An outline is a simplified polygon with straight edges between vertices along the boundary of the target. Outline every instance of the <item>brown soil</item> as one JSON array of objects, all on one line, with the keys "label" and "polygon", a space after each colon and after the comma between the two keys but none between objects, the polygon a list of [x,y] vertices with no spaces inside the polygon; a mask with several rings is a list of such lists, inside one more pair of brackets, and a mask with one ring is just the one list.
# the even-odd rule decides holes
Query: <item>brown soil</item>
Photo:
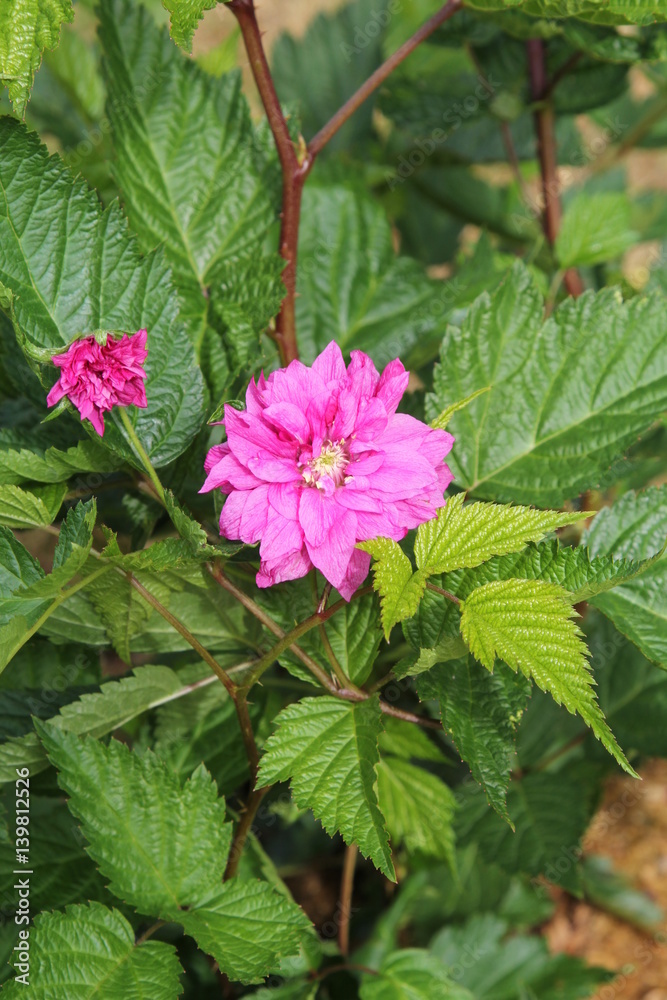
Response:
[{"label": "brown soil", "polygon": [[[667,914],[667,761],[655,760],[642,769],[642,784],[629,777],[614,778],[608,785],[604,801],[583,842],[586,853],[607,856],[618,871],[624,874],[636,888],[646,892]],[[618,971],[619,975],[595,994],[595,1000],[667,1000],[667,919],[652,934],[643,933],[627,923],[564,894],[558,899],[556,913],[544,931],[552,950],[582,957],[590,963]]]}]

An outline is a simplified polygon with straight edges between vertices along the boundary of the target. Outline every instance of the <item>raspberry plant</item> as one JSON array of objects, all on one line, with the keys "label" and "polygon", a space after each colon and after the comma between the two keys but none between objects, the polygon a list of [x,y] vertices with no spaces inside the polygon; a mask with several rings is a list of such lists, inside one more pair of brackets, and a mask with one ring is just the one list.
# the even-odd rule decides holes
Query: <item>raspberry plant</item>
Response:
[{"label": "raspberry plant", "polygon": [[[265,48],[253,0],[164,0],[164,9],[123,0],[85,1],[6,0],[0,14],[0,77],[7,89],[0,119],[0,662],[2,821],[2,988],[8,998],[139,1000],[249,996],[289,1000],[584,999],[613,974],[550,951],[534,930],[552,913],[551,885],[622,910],[629,890],[581,852],[581,842],[610,773],[636,774],[646,756],[667,756],[667,509],[664,414],[667,409],[666,196],[659,190],[628,194],[625,169],[635,148],[663,148],[667,107],[667,5],[661,0],[427,0],[358,0]],[[197,25],[213,9],[235,32],[204,55],[189,55]],[[632,908],[650,926],[656,910],[639,895]]]}]

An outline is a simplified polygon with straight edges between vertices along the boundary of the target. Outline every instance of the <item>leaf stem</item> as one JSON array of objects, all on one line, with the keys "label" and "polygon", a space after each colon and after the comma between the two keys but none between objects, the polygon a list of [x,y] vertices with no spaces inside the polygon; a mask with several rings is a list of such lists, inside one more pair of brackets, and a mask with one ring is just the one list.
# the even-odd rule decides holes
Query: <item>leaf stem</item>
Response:
[{"label": "leaf stem", "polygon": [[126,407],[119,407],[118,409],[122,423],[130,441],[136,453],[154,488],[158,498],[164,507],[165,501],[164,490],[155,469],[134,428],[129,418]]},{"label": "leaf stem", "polygon": [[[552,249],[554,248],[560,227],[561,219],[560,184],[558,177],[557,150],[555,134],[555,117],[553,107],[549,98],[550,86],[546,72],[546,55],[545,44],[542,39],[537,38],[526,41],[532,100],[535,104],[534,117],[543,194],[543,213],[542,222],[545,235]],[[573,267],[564,272],[563,281],[569,294],[576,297],[582,294],[584,289],[583,283],[578,273]]]},{"label": "leaf stem", "polygon": [[462,0],[448,0],[448,2],[418,29],[419,30],[382,64],[343,105],[313,138],[307,148],[311,162],[326,144],[367,99],[389,76],[398,65],[402,62],[427,38],[462,6]]},{"label": "leaf stem", "polygon": [[358,855],[358,847],[355,843],[348,845],[345,854],[341,884],[339,907],[340,907],[340,920],[338,934],[338,943],[341,954],[346,958],[349,953],[349,931],[356,864]]},{"label": "leaf stem", "polygon": [[461,600],[450,592],[430,582],[426,582],[426,588],[444,597],[457,605],[461,605]]},{"label": "leaf stem", "polygon": [[233,837],[223,881],[231,879],[237,872],[245,844],[260,805],[270,787],[266,786],[252,791]]}]

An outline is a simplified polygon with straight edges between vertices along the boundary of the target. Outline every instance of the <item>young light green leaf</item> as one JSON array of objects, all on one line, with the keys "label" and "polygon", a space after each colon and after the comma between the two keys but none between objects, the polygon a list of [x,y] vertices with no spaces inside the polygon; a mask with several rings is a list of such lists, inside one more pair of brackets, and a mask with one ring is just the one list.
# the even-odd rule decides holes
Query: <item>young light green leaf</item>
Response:
[{"label": "young light green leaf", "polygon": [[[427,416],[434,418],[449,400],[463,397],[488,384],[492,389],[452,417],[450,428],[458,443],[447,460],[460,487],[489,499],[555,506],[608,478],[612,464],[667,407],[667,353],[664,349],[664,298],[656,294],[624,301],[615,288],[568,299],[544,323],[542,296],[525,268],[517,263],[492,297],[484,294],[473,304],[460,328],[450,327],[443,341],[440,364],[435,369],[433,393],[427,398]],[[588,364],[577,364],[584,349]]]},{"label": "young light green leaf", "polygon": [[384,721],[384,730],[379,739],[379,748],[383,755],[395,756],[408,761],[413,759],[443,764],[446,759],[440,746],[427,735],[426,731],[411,723],[387,715]]},{"label": "young light green leaf", "polygon": [[446,505],[439,510],[436,518],[421,525],[418,530],[415,548],[417,566],[429,575],[445,573],[461,568],[472,568],[495,556],[499,556],[523,549],[528,543],[540,541],[549,532],[592,516],[590,512],[572,512],[542,511],[527,507],[491,504],[479,502],[464,505],[465,495],[461,493],[448,499]]},{"label": "young light green leaf", "polygon": [[402,842],[410,853],[417,852],[446,861],[451,868],[455,868],[455,840],[452,822],[456,804],[455,797],[447,786],[435,775],[400,758],[382,758],[377,768],[378,782],[378,797],[381,811],[386,818],[387,827],[394,847]]},{"label": "young light green leaf", "polygon": [[490,386],[478,389],[465,398],[447,406],[437,417],[432,420],[430,426],[436,429],[445,430],[454,414],[465,407],[475,399],[484,393],[490,391]]},{"label": "young light green leaf", "polygon": [[644,571],[625,581],[612,592],[591,597],[591,602],[608,616],[620,631],[635,643],[649,659],[667,668],[667,636],[665,628],[667,613],[667,557],[663,552],[667,538],[667,486],[651,487],[640,493],[628,492],[611,507],[603,510],[583,539],[596,557],[610,559],[610,553],[624,561],[639,562]]},{"label": "young light green leaf", "polygon": [[163,0],[163,5],[170,15],[170,33],[175,43],[188,52],[192,50],[192,39],[195,31],[205,12],[214,8],[218,0]]},{"label": "young light green leaf", "polygon": [[425,590],[426,574],[422,572],[413,573],[411,562],[395,541],[385,538],[378,538],[371,541],[359,543],[358,547],[367,552],[377,561],[373,564],[374,588],[380,594],[382,623],[385,636],[388,639],[394,625],[415,614]]},{"label": "young light green leaf", "polygon": [[472,995],[449,978],[445,967],[439,959],[425,950],[415,948],[395,951],[387,956],[382,963],[377,975],[363,974],[360,994],[361,1000],[472,1000]]},{"label": "young light green leaf", "polygon": [[454,636],[443,636],[434,647],[421,648],[419,652],[408,656],[394,667],[394,674],[397,678],[417,676],[431,669],[435,664],[459,659],[467,654],[467,647],[461,638]]},{"label": "young light green leaf", "polygon": [[460,756],[469,766],[474,778],[483,788],[489,802],[502,818],[512,826],[506,805],[506,795],[510,780],[515,751],[516,728],[527,704],[530,693],[530,684],[521,676],[516,676],[502,663],[497,664],[492,674],[470,656],[452,663],[443,663],[420,678],[417,688],[421,699],[438,699],[444,731],[450,736]]},{"label": "young light green leaf", "polygon": [[580,630],[573,620],[575,615],[569,594],[557,585],[534,580],[504,580],[487,584],[473,591],[462,605],[461,633],[473,654],[491,672],[496,658],[502,659],[515,671],[520,671],[574,714],[579,714],[610,753],[629,774],[636,775],[606,723],[595,697],[592,677],[587,659],[588,651]]},{"label": "young light green leaf", "polygon": [[[124,725],[133,718],[172,699],[185,695],[192,689],[192,685],[184,685],[174,671],[165,666],[147,665],[136,668],[133,675],[105,683],[98,693],[83,694],[80,699],[70,702],[48,721],[51,725],[78,735],[89,735],[98,738]],[[14,780],[16,767],[29,766],[31,774],[36,774],[48,767],[48,757],[36,733],[30,732],[24,736],[6,740],[0,747],[0,782]]]},{"label": "young light green leaf", "polygon": [[69,809],[80,821],[89,844],[88,852],[108,880],[110,890],[145,914],[177,915],[181,908],[197,906],[208,897],[222,878],[231,840],[231,824],[226,822],[224,801],[218,798],[216,785],[202,765],[183,786],[161,759],[149,751],[141,757],[113,738],[107,746],[90,737],[84,739],[53,724],[36,723],[37,731],[58,774],[59,784],[69,796]]},{"label": "young light green leaf", "polygon": [[57,47],[62,23],[73,20],[72,0],[4,0],[0,12],[0,82],[8,87],[9,96],[17,115],[24,118],[35,74],[41,62],[43,51]]},{"label": "young light green leaf", "polygon": [[356,843],[363,854],[392,881],[395,877],[383,816],[378,806],[377,791],[378,737],[382,730],[381,712],[377,696],[359,703],[347,703],[331,696],[305,698],[283,710],[276,719],[277,729],[265,745],[265,753],[261,760],[258,778],[259,785],[290,780],[294,799],[299,808],[310,808],[328,833],[340,832],[346,843]]},{"label": "young light green leaf", "polygon": [[89,1000],[94,997],[103,997],[108,1000],[176,1000],[181,994],[181,968],[174,946],[161,942],[149,941],[136,947],[134,929],[120,912],[92,901],[89,905],[72,905],[63,912],[45,913],[37,916],[30,938],[30,979],[23,981],[16,979],[4,986],[3,991],[9,999],[28,995],[41,998],[61,996],[71,1000]]},{"label": "young light green leaf", "polygon": [[556,241],[555,250],[559,265],[564,269],[579,266],[587,266],[614,259],[623,253],[638,240],[638,234],[632,231],[631,224],[632,205],[627,195],[619,192],[591,193],[582,192],[568,204]]},{"label": "young light green leaf", "polygon": [[39,488],[34,486],[30,491],[12,485],[0,486],[0,525],[15,529],[20,529],[50,525],[57,516],[66,493],[66,486],[58,483]]},{"label": "young light green leaf", "polygon": [[[55,353],[63,351],[73,339],[97,329],[135,332],[142,328],[148,329],[146,380],[147,408],[128,407],[126,411],[154,465],[169,464],[186,448],[201,425],[204,414],[204,384],[178,313],[179,304],[161,251],[142,258],[116,203],[103,212],[96,194],[70,173],[58,156],[50,156],[35,135],[8,116],[0,119],[0,282],[8,291],[15,334],[27,354],[33,346]],[[138,461],[123,433],[116,412],[109,412],[102,444],[133,465]],[[56,371],[50,366],[41,370],[45,385],[53,379]],[[52,222],[44,232],[41,219],[48,216]],[[30,211],[36,200],[40,200],[40,214]],[[51,280],[57,270],[59,281]]]}]

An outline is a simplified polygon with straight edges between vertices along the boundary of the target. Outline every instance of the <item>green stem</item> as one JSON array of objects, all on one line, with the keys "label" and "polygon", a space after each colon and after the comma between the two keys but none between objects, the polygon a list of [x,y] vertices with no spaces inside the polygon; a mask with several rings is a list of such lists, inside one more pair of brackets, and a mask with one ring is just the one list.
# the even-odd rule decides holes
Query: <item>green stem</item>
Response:
[{"label": "green stem", "polygon": [[150,480],[161,503],[165,506],[165,500],[164,489],[157,475],[156,471],[133,426],[129,418],[126,407],[119,407],[119,411],[120,417],[128,437]]}]

